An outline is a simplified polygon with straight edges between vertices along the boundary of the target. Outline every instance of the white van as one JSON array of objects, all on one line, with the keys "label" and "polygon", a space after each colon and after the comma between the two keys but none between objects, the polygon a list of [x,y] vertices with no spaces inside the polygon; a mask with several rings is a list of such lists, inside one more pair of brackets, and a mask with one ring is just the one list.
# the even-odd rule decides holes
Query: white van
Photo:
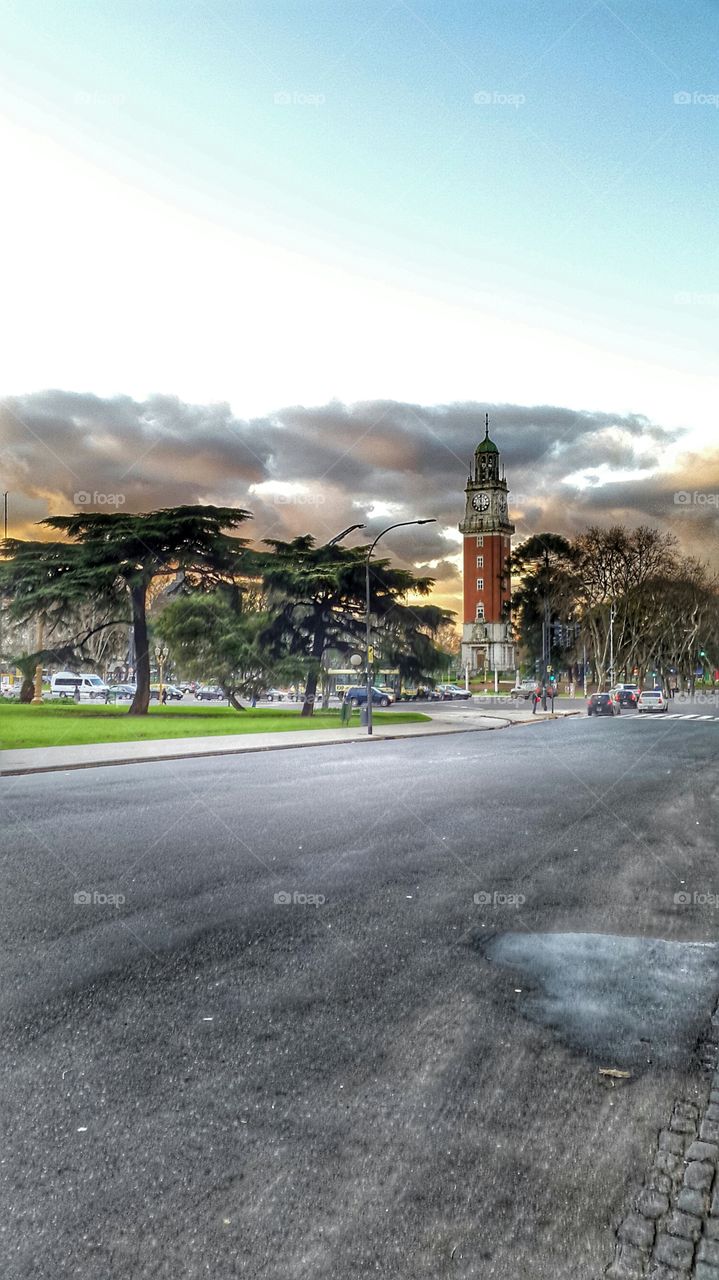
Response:
[{"label": "white van", "polygon": [[104,701],[108,688],[99,676],[90,674],[80,674],[69,672],[59,672],[51,677],[51,697],[75,699],[76,690],[79,691],[80,701]]}]

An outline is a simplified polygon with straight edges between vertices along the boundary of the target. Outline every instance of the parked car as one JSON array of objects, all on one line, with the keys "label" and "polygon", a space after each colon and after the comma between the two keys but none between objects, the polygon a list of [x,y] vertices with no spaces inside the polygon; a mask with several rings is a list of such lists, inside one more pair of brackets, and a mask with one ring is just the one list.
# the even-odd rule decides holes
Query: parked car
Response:
[{"label": "parked car", "polygon": [[[354,707],[367,703],[367,691],[366,686],[351,686],[347,691],[344,698]],[[390,706],[392,700],[392,696],[373,686],[372,691],[372,705],[378,705],[382,707]]]},{"label": "parked car", "polygon": [[450,700],[461,699],[466,700],[472,697],[471,691],[465,689],[455,684],[449,683],[438,684],[436,690],[444,700]]},{"label": "parked car", "polygon": [[610,691],[617,696],[622,707],[636,708],[639,694],[638,686],[623,684],[619,684]]},{"label": "parked car", "polygon": [[603,715],[616,716],[621,714],[621,709],[618,695],[613,691],[590,694],[587,703],[587,714],[590,716],[595,715],[599,716]]},{"label": "parked car", "polygon": [[108,688],[104,681],[97,675],[81,674],[63,671],[53,675],[50,684],[50,691],[51,697],[58,697],[66,699],[74,699],[77,691],[80,701],[104,701]]},{"label": "parked car", "polygon": [[131,701],[136,691],[135,686],[128,684],[114,684],[109,686],[108,692],[110,701]]},{"label": "parked car", "polygon": [[523,697],[526,701],[531,697],[534,690],[540,682],[535,678],[523,678],[518,684],[516,684],[510,692],[510,696],[517,697]]},{"label": "parked car", "polygon": [[269,702],[278,701],[282,701],[289,697],[288,692],[274,687],[264,692],[261,696]]},{"label": "parked car", "polygon": [[195,698],[199,701],[226,701],[225,692],[218,686],[207,685],[209,686],[199,686],[195,691]]},{"label": "parked car", "polygon": [[637,710],[639,714],[646,712],[650,713],[657,712],[667,713],[668,709],[668,700],[660,688],[659,689],[643,690],[639,693],[637,704]]},{"label": "parked car", "polygon": [[[163,687],[167,694],[167,701],[181,701],[184,695],[180,687],[173,684],[164,684]],[[152,685],[150,691],[150,701],[160,701],[160,685]]]}]

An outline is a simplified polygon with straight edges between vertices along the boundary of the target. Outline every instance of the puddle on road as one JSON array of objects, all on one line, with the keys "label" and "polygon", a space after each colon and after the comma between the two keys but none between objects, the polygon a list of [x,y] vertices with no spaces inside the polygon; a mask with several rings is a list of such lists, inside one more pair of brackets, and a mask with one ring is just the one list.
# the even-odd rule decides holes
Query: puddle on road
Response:
[{"label": "puddle on road", "polygon": [[713,944],[667,942],[659,939],[597,934],[552,933],[548,934],[505,934],[494,939],[483,948],[490,961],[522,974],[522,993],[516,997],[522,1015],[552,1030],[568,1045],[612,1064],[646,1066],[649,1058],[655,1066],[687,1067],[699,1036],[705,1031],[719,993],[719,948]]}]

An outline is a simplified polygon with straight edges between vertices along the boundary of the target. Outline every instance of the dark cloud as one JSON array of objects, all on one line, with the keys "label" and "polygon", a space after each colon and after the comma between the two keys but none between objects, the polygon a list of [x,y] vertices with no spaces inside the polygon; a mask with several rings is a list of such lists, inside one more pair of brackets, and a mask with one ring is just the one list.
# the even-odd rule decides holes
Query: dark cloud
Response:
[{"label": "dark cloud", "polygon": [[[681,435],[639,416],[577,411],[555,406],[534,407],[464,403],[432,407],[388,401],[289,407],[266,418],[239,420],[226,404],[196,405],[158,394],[140,402],[125,396],[105,398],[56,390],[6,400],[0,409],[5,485],[11,492],[11,532],[27,533],[29,523],[45,514],[75,509],[77,493],[91,506],[123,505],[132,511],[201,500],[248,506],[254,515],[250,536],[286,538],[308,530],[327,538],[354,521],[366,519],[369,538],[394,519],[434,516],[438,524],[393,534],[386,544],[399,559],[441,562],[433,572],[443,593],[458,591],[459,578],[446,558],[458,549],[441,532],[456,526],[463,513],[463,490],[475,447],[484,432],[484,413],[489,411],[491,433],[503,453],[518,536],[547,528],[571,534],[589,522],[655,523],[674,529],[687,549],[709,558],[717,553],[717,507],[694,500],[682,506],[674,502],[675,491],[719,491],[719,454],[698,458],[681,454]],[[566,477],[594,475],[597,467],[641,476],[579,486]],[[673,468],[666,470],[671,446],[677,456]],[[373,504],[380,504],[376,517],[366,516]]]}]

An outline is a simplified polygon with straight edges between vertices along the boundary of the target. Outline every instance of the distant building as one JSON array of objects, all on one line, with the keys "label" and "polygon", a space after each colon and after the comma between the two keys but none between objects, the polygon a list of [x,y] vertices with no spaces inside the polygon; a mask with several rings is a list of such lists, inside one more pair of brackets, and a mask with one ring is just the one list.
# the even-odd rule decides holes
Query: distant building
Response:
[{"label": "distant building", "polygon": [[485,437],[476,448],[471,472],[467,480],[465,515],[458,528],[464,536],[463,563],[463,605],[462,664],[469,664],[470,669],[511,670],[515,664],[509,611],[511,590],[509,564],[514,526],[510,523],[508,509],[508,489],[498,448],[489,437],[489,418],[485,415]]}]

